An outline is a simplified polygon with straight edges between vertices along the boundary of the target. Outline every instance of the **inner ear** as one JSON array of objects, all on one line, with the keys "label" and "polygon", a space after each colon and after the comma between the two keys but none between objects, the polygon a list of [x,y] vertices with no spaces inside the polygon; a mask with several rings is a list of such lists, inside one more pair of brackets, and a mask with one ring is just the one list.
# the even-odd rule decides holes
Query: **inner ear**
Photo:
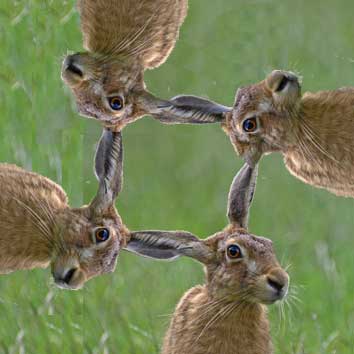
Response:
[{"label": "inner ear", "polygon": [[125,249],[142,256],[158,259],[174,259],[180,256],[185,256],[193,258],[203,263],[208,262],[213,256],[213,254],[208,246],[201,240],[189,232],[183,231],[168,231],[148,230],[146,231],[142,231],[132,232],[130,235],[130,239]]}]

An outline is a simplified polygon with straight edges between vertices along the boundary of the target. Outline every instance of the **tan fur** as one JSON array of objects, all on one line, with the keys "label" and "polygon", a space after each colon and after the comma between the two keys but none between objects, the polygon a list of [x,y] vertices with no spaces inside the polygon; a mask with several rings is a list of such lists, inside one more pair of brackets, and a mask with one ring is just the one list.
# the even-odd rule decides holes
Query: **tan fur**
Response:
[{"label": "tan fur", "polygon": [[[192,288],[181,299],[173,315],[169,328],[165,337],[162,352],[164,354],[179,354],[183,353],[194,354],[269,354],[274,352],[271,339],[266,307],[262,304],[270,304],[277,300],[267,284],[267,277],[271,277],[284,284],[287,292],[288,276],[285,271],[281,269],[275,257],[271,241],[251,235],[245,230],[230,226],[223,231],[212,236],[204,241],[213,257],[205,262],[206,284]],[[226,247],[231,244],[239,245],[244,253],[244,258],[237,261],[230,260],[226,254]]]},{"label": "tan fur", "polygon": [[[154,113],[149,111],[151,96],[146,91],[143,77],[145,69],[152,69],[158,67],[167,59],[175,44],[178,37],[180,27],[187,13],[188,0],[79,0],[78,5],[81,21],[81,28],[83,33],[84,47],[88,52],[67,57],[63,65],[62,77],[74,93],[79,111],[83,115],[103,121],[106,126],[114,126],[120,130],[127,124],[134,121],[147,113]],[[124,108],[119,111],[112,110],[106,101],[112,95],[122,97],[124,101]],[[72,73],[69,66],[73,64],[83,72],[82,78]]]},{"label": "tan fur", "polygon": [[[262,153],[282,152],[286,166],[293,175],[305,182],[314,186],[326,189],[338,195],[354,197],[354,88],[344,88],[332,91],[323,91],[315,93],[305,93],[302,97],[297,77],[293,74],[288,72],[275,71],[263,81],[257,84],[242,88],[238,92],[233,112],[228,115],[224,128],[239,154],[250,160],[257,160]],[[260,122],[260,130],[253,134],[246,134],[242,129],[242,122],[248,116],[256,116]],[[285,92],[276,92],[274,89],[284,75],[288,75],[292,80]]]},{"label": "tan fur", "polygon": [[[117,253],[125,243],[125,236],[127,232],[116,210],[110,210],[107,214],[100,217],[93,212],[89,205],[78,209],[71,209],[68,204],[67,196],[61,187],[47,178],[25,170],[14,165],[0,164],[0,183],[1,187],[0,202],[0,273],[7,273],[19,270],[31,269],[39,267],[44,268],[51,265],[53,273],[73,267],[77,269],[70,286],[73,289],[81,287],[85,281],[101,273],[113,271],[115,266]],[[94,242],[92,235],[94,229],[101,226],[109,228],[111,233],[111,238],[103,245],[97,246]]]},{"label": "tan fur", "polygon": [[[160,65],[166,60],[174,46],[178,35],[179,29],[187,13],[187,3],[183,0],[142,0],[138,1],[124,0],[79,0],[78,5],[81,21],[81,28],[83,35],[85,49],[90,52],[111,55],[121,55],[130,58],[135,61],[140,61],[142,66],[147,69],[151,69]],[[123,43],[127,43],[124,49]]]}]

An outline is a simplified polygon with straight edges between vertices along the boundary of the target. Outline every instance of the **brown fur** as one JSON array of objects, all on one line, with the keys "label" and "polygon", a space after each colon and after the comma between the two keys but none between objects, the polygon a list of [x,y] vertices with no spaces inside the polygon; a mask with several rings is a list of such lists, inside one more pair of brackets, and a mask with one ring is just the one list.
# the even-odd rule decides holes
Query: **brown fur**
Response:
[{"label": "brown fur", "polygon": [[[22,169],[14,165],[0,164],[0,183],[1,187],[0,202],[0,274],[20,270],[38,268],[44,268],[51,265],[53,274],[65,268],[78,268],[69,288],[75,289],[81,287],[85,281],[99,274],[114,271],[118,251],[125,243],[125,236],[127,232],[116,210],[112,209],[102,216],[97,215],[89,205],[78,209],[71,209],[68,204],[67,196],[61,187],[45,177]],[[103,245],[96,245],[92,237],[92,233],[95,228],[101,226],[109,228],[111,233],[110,239]]]},{"label": "brown fur", "polygon": [[[262,82],[240,89],[237,94],[234,109],[227,117],[224,127],[238,153],[250,161],[256,162],[262,153],[279,152],[283,154],[286,166],[293,175],[305,182],[314,186],[326,189],[338,195],[354,197],[354,88],[344,88],[332,91],[323,91],[315,93],[306,93],[302,96],[298,79],[294,74],[287,72],[275,71]],[[248,134],[242,130],[242,123],[244,119],[253,116],[257,117],[260,125],[259,132]],[[285,75],[292,78],[285,90],[280,92],[276,91],[277,86]]]},{"label": "brown fur", "polygon": [[[267,286],[267,277],[271,276],[284,284],[288,284],[288,277],[285,271],[281,269],[275,257],[271,241],[248,234],[245,230],[230,227],[204,241],[204,242],[214,256],[205,262],[206,284],[192,288],[181,299],[176,309],[165,337],[162,352],[164,354],[178,354],[182,353],[195,354],[213,354],[217,353],[228,354],[268,354],[273,353],[269,324],[266,307],[262,304],[270,304],[277,300]],[[244,259],[236,262],[227,258],[225,250],[228,244],[236,244],[240,246],[246,255]]]},{"label": "brown fur", "polygon": [[[79,0],[78,5],[81,21],[81,28],[83,33],[84,47],[88,52],[67,57],[63,65],[62,77],[74,93],[79,111],[83,115],[103,121],[106,126],[112,126],[120,130],[127,124],[134,121],[147,113],[153,113],[158,104],[150,94],[146,92],[143,76],[146,69],[152,69],[158,67],[167,59],[175,44],[178,37],[180,27],[187,13],[188,0]],[[124,108],[115,112],[110,107],[106,100],[112,96],[120,96],[124,101]],[[82,77],[78,76],[69,69],[73,65],[82,71]]]}]

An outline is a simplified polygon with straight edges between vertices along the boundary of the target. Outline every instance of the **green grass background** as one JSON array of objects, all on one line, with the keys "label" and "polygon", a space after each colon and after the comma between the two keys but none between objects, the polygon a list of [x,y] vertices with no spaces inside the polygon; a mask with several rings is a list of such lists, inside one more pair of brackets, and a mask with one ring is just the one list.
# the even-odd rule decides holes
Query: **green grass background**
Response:
[{"label": "green grass background", "polygon": [[[330,89],[354,84],[354,2],[350,0],[281,0],[190,0],[189,15],[182,29],[180,39],[170,59],[162,67],[147,74],[148,87],[155,93],[167,98],[180,93],[198,94],[232,105],[236,87],[261,80],[271,69],[291,69],[303,75],[304,90]],[[0,277],[0,353],[114,353],[123,354],[158,353],[162,337],[177,301],[188,288],[203,281],[202,267],[189,259],[181,259],[173,263],[160,263],[121,253],[116,273],[92,281],[80,292],[61,291],[53,287],[48,270],[17,273]],[[81,37],[73,0],[0,0],[0,161],[13,162],[50,177],[65,188],[74,207],[89,202],[97,187],[92,171],[92,157],[101,128],[98,123],[78,117],[70,94],[60,80],[60,63],[67,50],[81,50]],[[273,238],[279,258],[286,266],[289,262],[293,288],[299,299],[287,312],[282,321],[275,305],[270,310],[276,354],[354,354],[354,281],[353,200],[335,197],[324,191],[314,189],[296,180],[285,169],[279,155],[264,158],[261,166],[257,193],[252,210],[250,231]],[[225,211],[228,189],[232,179],[242,162],[235,154],[227,138],[218,126],[164,126],[146,117],[125,129],[125,186],[117,205],[126,224],[132,229],[185,229],[204,237],[221,229],[226,223]],[[337,129],[346,129],[339,120]]]}]

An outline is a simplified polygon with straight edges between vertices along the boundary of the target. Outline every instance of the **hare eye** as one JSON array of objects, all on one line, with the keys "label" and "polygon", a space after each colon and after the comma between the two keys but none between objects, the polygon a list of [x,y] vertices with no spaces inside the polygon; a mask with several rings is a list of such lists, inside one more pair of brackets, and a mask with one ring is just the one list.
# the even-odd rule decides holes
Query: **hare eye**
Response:
[{"label": "hare eye", "polygon": [[229,258],[233,259],[237,259],[242,258],[242,253],[240,247],[236,245],[231,245],[227,247],[227,254]]},{"label": "hare eye", "polygon": [[95,232],[95,238],[97,243],[101,243],[106,241],[108,240],[110,236],[110,232],[109,231],[107,228],[97,228]]},{"label": "hare eye", "polygon": [[122,97],[119,96],[109,97],[108,100],[109,104],[112,110],[118,111],[122,109],[124,105],[124,101]]},{"label": "hare eye", "polygon": [[243,130],[246,132],[250,133],[255,131],[258,127],[257,119],[254,117],[252,118],[246,119],[243,123]]}]

